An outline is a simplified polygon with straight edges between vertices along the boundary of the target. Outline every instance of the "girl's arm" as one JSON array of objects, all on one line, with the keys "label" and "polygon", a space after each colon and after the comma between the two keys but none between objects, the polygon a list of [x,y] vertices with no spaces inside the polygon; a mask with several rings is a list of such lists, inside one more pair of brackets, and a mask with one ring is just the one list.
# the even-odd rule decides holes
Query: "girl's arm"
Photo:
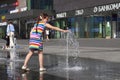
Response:
[{"label": "girl's arm", "polygon": [[57,27],[51,25],[47,23],[46,22],[46,27],[51,29],[63,32],[69,32],[69,30],[64,30]]}]

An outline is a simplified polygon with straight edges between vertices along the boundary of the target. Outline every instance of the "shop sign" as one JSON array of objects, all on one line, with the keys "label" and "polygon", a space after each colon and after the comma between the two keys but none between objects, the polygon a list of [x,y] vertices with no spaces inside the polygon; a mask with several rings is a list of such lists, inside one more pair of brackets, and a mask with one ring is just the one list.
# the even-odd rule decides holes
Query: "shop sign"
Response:
[{"label": "shop sign", "polygon": [[19,12],[19,9],[14,9],[16,10],[12,10],[11,9],[10,14]]},{"label": "shop sign", "polygon": [[21,12],[26,11],[27,11],[27,7],[24,7],[20,9]]},{"label": "shop sign", "polygon": [[67,13],[65,12],[61,13],[56,14],[56,18],[63,18],[67,16]]},{"label": "shop sign", "polygon": [[23,7],[23,8],[12,10],[11,9],[10,14],[15,13],[26,11],[27,11],[27,7]]},{"label": "shop sign", "polygon": [[6,26],[7,24],[7,22],[2,22],[1,24],[0,22],[0,26]]},{"label": "shop sign", "polygon": [[120,3],[116,3],[107,5],[99,6],[94,7],[93,11],[94,13],[101,12],[109,11],[116,10],[120,9]]},{"label": "shop sign", "polygon": [[76,17],[78,15],[83,15],[84,14],[84,10],[82,9],[80,10],[76,10],[75,13]]},{"label": "shop sign", "polygon": [[17,6],[19,5],[17,0],[17,2],[10,3],[8,0],[5,4],[0,4],[0,8],[10,7]]}]

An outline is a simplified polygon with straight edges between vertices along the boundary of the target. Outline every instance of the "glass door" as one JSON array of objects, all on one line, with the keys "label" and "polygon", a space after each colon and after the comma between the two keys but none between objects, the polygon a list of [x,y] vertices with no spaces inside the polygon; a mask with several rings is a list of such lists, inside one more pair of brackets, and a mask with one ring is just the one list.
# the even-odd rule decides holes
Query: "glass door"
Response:
[{"label": "glass door", "polygon": [[109,21],[107,21],[106,24],[105,29],[106,27],[106,38],[111,38],[111,25]]},{"label": "glass door", "polygon": [[110,16],[106,16],[105,19],[105,38],[109,39],[110,38],[111,38],[112,31],[111,28],[112,27],[111,23],[112,25],[111,21],[111,17]]},{"label": "glass door", "polygon": [[112,31],[111,30],[111,26],[112,28],[111,23],[111,17],[109,16],[94,16],[93,21],[94,19],[93,23],[93,27],[91,31],[92,31],[94,38],[111,38]]}]

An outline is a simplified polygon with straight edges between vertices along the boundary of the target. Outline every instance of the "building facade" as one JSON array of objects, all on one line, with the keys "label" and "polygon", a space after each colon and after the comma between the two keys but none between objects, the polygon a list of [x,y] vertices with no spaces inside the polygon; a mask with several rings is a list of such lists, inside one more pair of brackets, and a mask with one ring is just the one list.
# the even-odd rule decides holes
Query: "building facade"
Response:
[{"label": "building facade", "polygon": [[[29,33],[35,21],[35,18],[42,12],[47,12],[51,17],[52,15],[52,21],[51,19],[52,24],[59,27],[63,29],[70,29],[75,34],[77,38],[120,38],[120,1],[118,0],[99,0],[101,1],[95,0],[90,1],[88,0],[1,0],[0,3],[0,38],[5,36],[5,31],[7,23],[7,20],[12,20],[14,23],[16,32],[16,36],[19,38],[29,38]],[[57,31],[54,33],[55,37],[56,38],[61,38],[62,34],[59,32]]]},{"label": "building facade", "polygon": [[1,0],[0,3],[1,1],[0,6],[0,31],[2,35],[0,36],[1,38],[5,36],[6,29],[7,23],[7,21],[11,20],[11,22],[12,20],[15,27],[15,33],[17,38],[21,38],[24,39],[29,38],[29,34],[31,29],[32,28],[34,23],[35,23],[35,19],[41,14],[39,13],[45,12],[49,14],[51,16],[52,16],[54,12],[53,9],[53,3],[52,1],[54,0],[9,0],[11,1],[7,0]]},{"label": "building facade", "polygon": [[[79,38],[120,38],[120,1],[118,0],[91,0],[93,1],[85,0],[74,0],[76,1],[70,0],[54,0],[54,9],[56,12],[56,25],[60,26],[61,28],[68,27],[71,31],[75,33],[75,35]],[[62,35],[58,34],[57,37],[59,37]]]},{"label": "building facade", "polygon": [[6,16],[3,14],[6,14],[10,12],[10,10],[16,9],[14,8],[18,6],[18,4],[16,0],[10,0],[8,3],[7,0],[1,0],[0,3],[0,38],[4,37],[5,35],[5,31],[7,23],[6,20]]}]

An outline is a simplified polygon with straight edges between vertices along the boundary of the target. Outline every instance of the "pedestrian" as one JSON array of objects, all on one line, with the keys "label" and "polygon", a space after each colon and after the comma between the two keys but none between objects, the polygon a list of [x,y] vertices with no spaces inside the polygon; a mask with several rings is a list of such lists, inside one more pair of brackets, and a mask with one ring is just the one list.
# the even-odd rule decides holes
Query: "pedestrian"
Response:
[{"label": "pedestrian", "polygon": [[49,31],[48,27],[45,31],[46,35],[46,40],[49,40]]},{"label": "pedestrian", "polygon": [[34,25],[34,26],[31,31],[30,34],[29,47],[29,51],[25,59],[24,63],[22,67],[23,70],[30,70],[27,66],[28,62],[36,49],[38,51],[39,61],[39,68],[40,66],[39,71],[43,71],[47,69],[45,67],[44,69],[43,62],[43,44],[42,37],[41,37],[43,32],[46,30],[44,30],[46,26],[47,28],[52,29],[63,32],[68,32],[68,30],[64,30],[57,27],[53,26],[48,23],[47,22],[49,18],[49,16],[45,13],[44,13],[40,14],[40,15],[37,20],[37,21]]},{"label": "pedestrian", "polygon": [[6,45],[2,47],[3,51],[5,49],[9,49],[9,45],[10,41],[9,39],[9,35],[7,35],[5,36],[6,44]]},{"label": "pedestrian", "polygon": [[9,36],[10,35],[6,35],[6,48],[5,46],[6,49],[9,48],[10,41]]},{"label": "pedestrian", "polygon": [[6,30],[7,34],[7,37],[9,37],[9,43],[10,41],[9,47],[12,48],[14,47],[14,33],[15,31],[14,26],[12,22],[13,21],[9,21],[7,27],[7,32]]}]

